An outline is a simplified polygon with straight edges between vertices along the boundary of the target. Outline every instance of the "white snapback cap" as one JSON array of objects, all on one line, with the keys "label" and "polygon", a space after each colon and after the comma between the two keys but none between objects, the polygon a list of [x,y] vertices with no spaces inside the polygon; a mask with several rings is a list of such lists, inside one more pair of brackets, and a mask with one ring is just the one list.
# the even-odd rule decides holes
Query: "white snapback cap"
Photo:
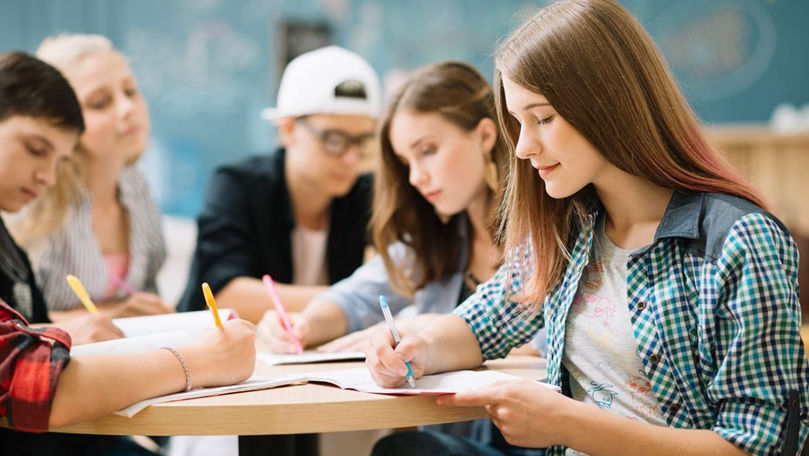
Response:
[{"label": "white snapback cap", "polygon": [[373,68],[357,54],[340,47],[332,45],[302,54],[289,62],[282,76],[277,97],[277,107],[264,109],[261,114],[262,118],[269,120],[313,114],[333,114],[364,115],[374,118],[378,117],[381,109],[379,78]]}]

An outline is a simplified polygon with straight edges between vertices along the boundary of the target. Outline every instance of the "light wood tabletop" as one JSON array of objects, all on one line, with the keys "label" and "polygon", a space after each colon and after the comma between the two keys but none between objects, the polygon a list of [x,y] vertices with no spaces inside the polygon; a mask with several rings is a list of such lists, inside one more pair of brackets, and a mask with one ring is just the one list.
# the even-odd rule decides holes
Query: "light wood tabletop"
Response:
[{"label": "light wood tabletop", "polygon": [[[70,426],[51,430],[56,432],[127,435],[254,435],[316,433],[371,429],[394,428],[470,420],[487,416],[482,408],[445,407],[436,405],[434,396],[387,396],[340,389],[336,387],[317,384],[307,384],[153,405],[131,418],[112,415]],[[537,357],[513,356],[505,359],[487,362],[482,369],[492,369],[531,379],[540,379],[545,377],[545,361]],[[268,366],[257,362],[257,374],[266,376],[288,374],[297,372],[360,367],[362,362],[347,363],[330,363],[289,366]]]}]

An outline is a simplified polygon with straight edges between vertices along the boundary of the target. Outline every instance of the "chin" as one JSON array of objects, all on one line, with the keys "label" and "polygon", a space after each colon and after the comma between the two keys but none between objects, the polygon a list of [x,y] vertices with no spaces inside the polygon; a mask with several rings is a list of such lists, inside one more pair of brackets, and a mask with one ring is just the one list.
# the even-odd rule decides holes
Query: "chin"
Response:
[{"label": "chin", "polygon": [[21,210],[25,206],[25,202],[14,202],[0,201],[0,211],[11,213],[15,213]]},{"label": "chin", "polygon": [[548,187],[546,183],[545,191],[547,195],[554,199],[563,199],[571,196],[579,190],[573,191],[568,190],[570,189],[561,189],[553,187],[554,186]]},{"label": "chin", "polygon": [[340,197],[344,196],[349,193],[354,184],[357,180],[352,180],[351,182],[345,183],[339,183],[331,186],[329,193],[334,197]]}]

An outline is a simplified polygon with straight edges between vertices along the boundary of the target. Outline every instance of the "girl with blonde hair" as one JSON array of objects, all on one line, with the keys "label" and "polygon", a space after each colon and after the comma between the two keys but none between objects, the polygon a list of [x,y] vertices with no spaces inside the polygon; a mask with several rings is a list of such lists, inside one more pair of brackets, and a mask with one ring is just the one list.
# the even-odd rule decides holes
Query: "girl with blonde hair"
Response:
[{"label": "girl with blonde hair", "polygon": [[169,312],[168,308],[157,295],[156,275],[165,258],[165,249],[159,213],[142,175],[135,165],[147,145],[150,127],[148,109],[126,60],[105,37],[94,35],[62,35],[44,40],[37,52],[38,57],[60,69],[77,93],[87,128],[81,137],[77,151],[72,160],[60,168],[55,185],[43,193],[13,225],[12,230],[19,241],[31,252],[36,272],[53,320],[59,322],[84,311],[64,279],[67,273],[80,277],[93,300],[100,303],[100,312],[111,317],[143,315]]}]

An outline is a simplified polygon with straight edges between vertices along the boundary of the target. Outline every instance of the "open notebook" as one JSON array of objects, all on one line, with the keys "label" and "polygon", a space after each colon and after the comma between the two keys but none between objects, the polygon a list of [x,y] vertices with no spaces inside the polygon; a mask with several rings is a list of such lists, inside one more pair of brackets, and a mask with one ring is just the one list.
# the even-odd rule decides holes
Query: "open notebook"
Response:
[{"label": "open notebook", "polygon": [[[208,328],[216,327],[210,311],[198,311],[194,312],[178,313],[114,319],[112,321],[124,334],[125,338],[75,346],[71,348],[71,356],[94,354],[132,353],[159,349],[164,346],[170,346],[175,347],[192,342],[199,331]],[[233,318],[234,312],[230,309],[219,309],[219,315],[223,321]]]},{"label": "open notebook", "polygon": [[340,361],[348,361],[365,360],[365,353],[361,351],[325,352],[311,351],[307,350],[300,354],[279,354],[261,351],[257,352],[257,360],[269,365],[301,364]]},{"label": "open notebook", "polygon": [[[115,413],[122,416],[131,417],[150,405],[179,400],[272,388],[309,382],[318,382],[331,384],[341,388],[379,394],[402,395],[432,395],[451,394],[478,389],[498,381],[519,379],[519,377],[495,371],[457,371],[425,376],[416,380],[416,388],[411,388],[406,385],[399,388],[384,388],[375,383],[367,368],[350,369],[305,373],[271,377],[254,376],[240,384],[213,388],[200,388],[189,391],[153,398],[136,403]],[[550,385],[539,383],[553,389],[558,389]]]}]

